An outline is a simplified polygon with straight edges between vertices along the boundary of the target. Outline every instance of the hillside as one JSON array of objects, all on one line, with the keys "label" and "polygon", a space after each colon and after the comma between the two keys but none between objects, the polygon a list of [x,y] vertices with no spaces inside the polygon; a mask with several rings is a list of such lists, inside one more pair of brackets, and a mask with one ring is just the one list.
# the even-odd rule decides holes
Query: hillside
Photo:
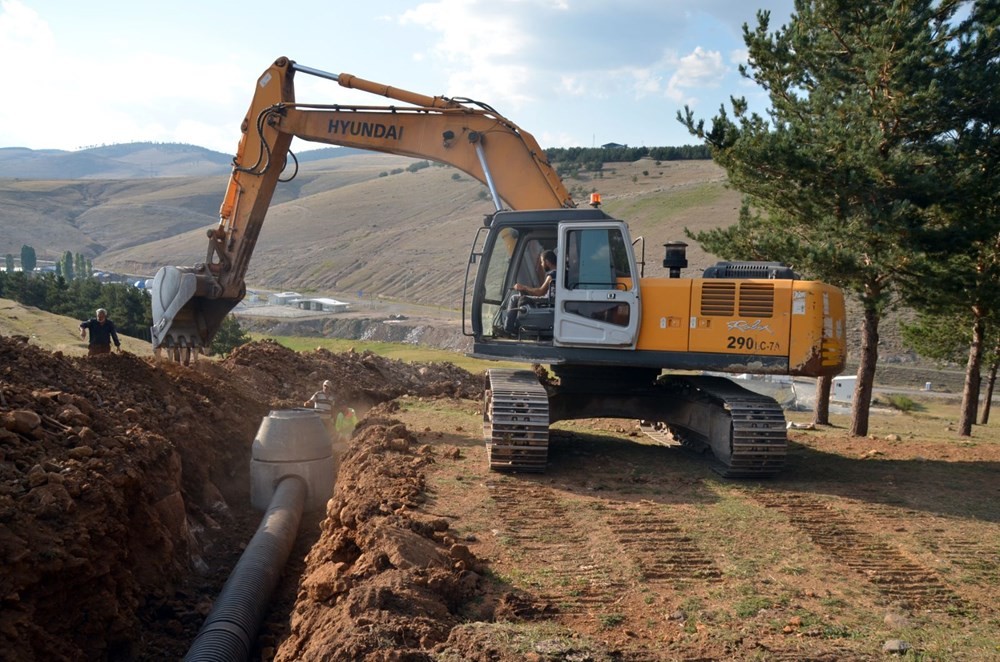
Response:
[{"label": "hillside", "polygon": [[[247,275],[249,287],[334,295],[363,293],[455,308],[460,306],[468,249],[484,215],[494,210],[481,184],[449,167],[433,167],[406,173],[412,159],[359,151],[334,158],[321,157],[350,150],[319,150],[304,153],[297,177],[278,186]],[[22,244],[34,246],[40,260],[53,259],[68,250],[89,256],[97,269],[150,277],[165,264],[189,265],[205,260],[205,230],[215,224],[227,176],[217,175],[131,179],[0,179],[0,254],[19,255]],[[607,164],[601,179],[570,179],[566,183],[581,204],[594,189],[602,193],[606,212],[629,220],[633,234],[646,242],[647,273],[661,274],[662,243],[684,238],[683,228],[702,229],[735,222],[740,197],[724,187],[724,172],[710,161],[656,162],[645,159],[635,163]],[[693,270],[716,261],[692,244],[688,257]],[[106,158],[138,159],[150,149],[120,154],[109,148],[96,149]],[[170,149],[161,157],[162,169],[183,160]],[[0,149],[0,163],[14,152]]]},{"label": "hillside", "polygon": [[[0,178],[13,178],[51,180],[78,179],[139,179],[172,177],[223,176],[230,172],[231,155],[188,144],[144,142],[97,146],[73,151],[59,150],[36,150],[20,147],[0,147]],[[355,148],[333,148],[310,149],[297,155],[301,162],[326,160],[360,153]],[[299,145],[293,145],[293,150],[297,151]]]}]

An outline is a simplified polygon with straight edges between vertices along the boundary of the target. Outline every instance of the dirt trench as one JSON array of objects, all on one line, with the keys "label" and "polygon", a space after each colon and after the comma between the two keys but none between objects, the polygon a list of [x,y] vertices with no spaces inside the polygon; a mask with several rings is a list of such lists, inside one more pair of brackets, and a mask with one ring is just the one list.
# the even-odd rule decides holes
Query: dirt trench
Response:
[{"label": "dirt trench", "polygon": [[726,481],[713,474],[705,457],[649,442],[629,421],[577,421],[552,431],[548,472],[538,475],[489,473],[482,441],[481,378],[448,364],[410,365],[366,353],[292,352],[272,342],[251,343],[221,362],[202,361],[187,369],[125,354],[86,359],[45,352],[17,337],[0,337],[0,660],[165,660],[182,658],[261,515],[249,509],[249,443],[268,410],[299,406],[325,378],[363,418],[341,462],[335,490],[324,511],[308,514],[254,651],[254,660],[617,661],[676,660],[883,660],[886,643],[901,642],[914,658],[972,661],[999,659],[996,593],[1000,588],[1000,444],[984,429],[975,443],[903,431],[910,419],[890,420],[891,435],[852,439],[841,429],[792,431],[787,470],[774,481]]},{"label": "dirt trench", "polygon": [[35,348],[22,337],[0,337],[0,626],[0,657],[6,660],[95,660],[168,659],[182,657],[244,544],[252,535],[261,515],[249,508],[249,464],[251,443],[262,419],[272,409],[299,407],[326,378],[332,381],[339,401],[363,414],[373,406],[405,394],[426,397],[479,397],[480,380],[450,364],[411,365],[370,354],[317,352],[297,354],[271,342],[250,343],[220,362],[200,361],[191,369],[126,354],[77,359]]}]

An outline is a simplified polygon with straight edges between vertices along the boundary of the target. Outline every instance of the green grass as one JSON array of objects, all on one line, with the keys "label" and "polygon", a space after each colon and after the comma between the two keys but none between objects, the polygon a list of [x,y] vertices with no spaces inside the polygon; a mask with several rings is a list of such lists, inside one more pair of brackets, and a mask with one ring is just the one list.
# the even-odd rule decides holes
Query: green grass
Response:
[{"label": "green grass", "polygon": [[899,411],[905,412],[922,411],[925,409],[922,405],[906,395],[900,394],[885,394],[875,399],[876,404],[883,400],[890,407]]},{"label": "green grass", "polygon": [[610,614],[604,614],[599,617],[600,622],[603,628],[608,629],[616,627],[624,623],[626,619],[623,614],[615,613]]},{"label": "green grass", "polygon": [[628,219],[647,218],[665,218],[679,215],[697,207],[707,206],[717,201],[725,192],[725,186],[719,182],[711,182],[694,187],[678,190],[674,190],[664,194],[650,194],[618,201],[609,200],[605,206],[609,214]]}]

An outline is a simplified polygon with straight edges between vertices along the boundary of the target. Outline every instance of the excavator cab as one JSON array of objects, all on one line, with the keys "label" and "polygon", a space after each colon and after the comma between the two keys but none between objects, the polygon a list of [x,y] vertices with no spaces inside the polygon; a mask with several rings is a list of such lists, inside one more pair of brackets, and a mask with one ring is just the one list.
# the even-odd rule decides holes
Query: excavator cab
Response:
[{"label": "excavator cab", "polygon": [[[486,342],[505,343],[523,341],[557,347],[610,347],[624,349],[634,349],[640,320],[637,268],[626,224],[594,208],[515,212],[499,212],[495,214],[479,258],[471,312],[472,335]],[[558,262],[553,296],[520,298],[523,302],[516,327],[505,325],[514,283],[538,286],[546,277],[539,264],[539,256],[546,250],[555,250]]]}]

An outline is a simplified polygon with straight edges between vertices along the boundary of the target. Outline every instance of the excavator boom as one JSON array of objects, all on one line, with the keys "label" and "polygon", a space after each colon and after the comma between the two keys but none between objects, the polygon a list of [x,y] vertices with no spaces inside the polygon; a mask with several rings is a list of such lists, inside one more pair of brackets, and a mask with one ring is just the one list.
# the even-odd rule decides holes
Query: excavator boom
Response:
[{"label": "excavator boom", "polygon": [[[163,267],[154,277],[152,342],[155,349],[164,348],[183,353],[208,347],[226,315],[245,296],[245,275],[276,186],[286,168],[292,138],[433,160],[456,167],[489,187],[496,209],[544,209],[572,207],[576,205],[534,138],[487,105],[471,101],[429,96],[361,79],[350,74],[331,74],[280,58],[258,80],[255,95],[245,118],[229,184],[222,201],[219,225],[208,231],[206,262],[190,267]],[[298,103],[295,99],[294,78],[296,71],[338,82],[341,86],[384,97],[408,105],[327,105]]]}]

